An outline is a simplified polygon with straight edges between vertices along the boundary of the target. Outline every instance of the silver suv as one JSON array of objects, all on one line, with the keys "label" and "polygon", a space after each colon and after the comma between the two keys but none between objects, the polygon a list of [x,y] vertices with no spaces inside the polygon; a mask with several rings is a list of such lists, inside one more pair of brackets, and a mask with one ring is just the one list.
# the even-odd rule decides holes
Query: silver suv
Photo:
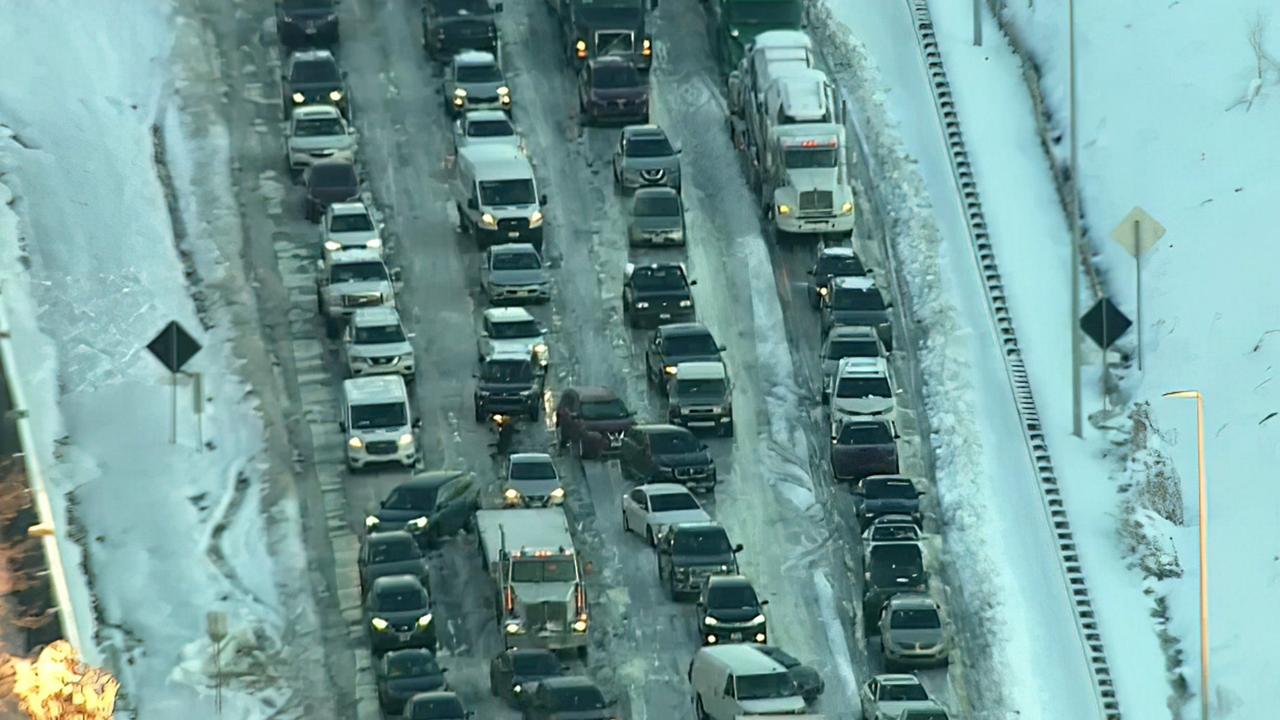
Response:
[{"label": "silver suv", "polygon": [[680,192],[681,185],[680,149],[672,145],[664,131],[655,124],[624,126],[613,156],[613,175],[616,187],[624,191],[646,186],[668,186]]}]

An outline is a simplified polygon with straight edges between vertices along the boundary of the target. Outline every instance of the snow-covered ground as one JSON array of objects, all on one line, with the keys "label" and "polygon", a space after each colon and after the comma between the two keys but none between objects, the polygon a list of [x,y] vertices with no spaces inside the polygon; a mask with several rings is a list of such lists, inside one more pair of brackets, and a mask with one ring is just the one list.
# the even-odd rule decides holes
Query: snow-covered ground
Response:
[{"label": "snow-covered ground", "polygon": [[[175,28],[166,8],[150,3],[89,4],[62,0],[0,8],[0,65],[10,69],[0,87],[0,271],[26,395],[54,503],[63,545],[73,552],[67,570],[92,586],[94,608],[81,593],[82,626],[97,628],[89,659],[101,658],[119,677],[139,717],[215,718],[206,612],[226,612],[230,634],[222,648],[224,717],[328,716],[320,645],[308,637],[316,625],[285,446],[278,435],[270,369],[251,325],[256,314],[240,268],[240,227],[227,197],[229,161],[220,135],[196,109],[206,100],[180,78],[195,58],[184,54],[192,39]],[[144,347],[169,320],[177,320],[205,345],[186,368],[203,375],[203,449],[197,440],[190,379],[178,387],[178,444],[169,444],[170,387],[167,374]]]}]

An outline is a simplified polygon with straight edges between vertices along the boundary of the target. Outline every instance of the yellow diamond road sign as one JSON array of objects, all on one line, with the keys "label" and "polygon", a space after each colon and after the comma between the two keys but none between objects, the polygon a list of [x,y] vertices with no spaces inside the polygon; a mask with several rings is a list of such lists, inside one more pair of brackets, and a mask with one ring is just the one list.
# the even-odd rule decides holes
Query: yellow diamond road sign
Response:
[{"label": "yellow diamond road sign", "polygon": [[1165,233],[1165,228],[1142,208],[1135,207],[1120,223],[1112,232],[1111,238],[1132,255],[1136,257],[1149,251]]}]

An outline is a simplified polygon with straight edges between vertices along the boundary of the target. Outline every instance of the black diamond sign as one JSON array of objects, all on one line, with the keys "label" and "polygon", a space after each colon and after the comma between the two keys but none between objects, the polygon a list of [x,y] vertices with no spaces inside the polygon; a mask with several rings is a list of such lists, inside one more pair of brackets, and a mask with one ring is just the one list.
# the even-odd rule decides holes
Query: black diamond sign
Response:
[{"label": "black diamond sign", "polygon": [[1107,298],[1103,297],[1080,319],[1081,330],[1103,349],[1107,349],[1131,327],[1132,321]]},{"label": "black diamond sign", "polygon": [[150,352],[171,372],[178,373],[190,358],[200,350],[202,346],[176,321],[171,321],[147,346]]}]

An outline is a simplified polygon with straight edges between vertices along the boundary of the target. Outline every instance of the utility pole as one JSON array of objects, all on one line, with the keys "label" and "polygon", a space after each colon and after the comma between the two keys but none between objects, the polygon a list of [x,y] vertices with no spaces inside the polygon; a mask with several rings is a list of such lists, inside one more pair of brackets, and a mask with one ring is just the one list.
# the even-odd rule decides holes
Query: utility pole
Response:
[{"label": "utility pole", "polygon": [[1080,226],[1080,180],[1078,160],[1078,128],[1074,8],[1074,0],[1068,0],[1069,54],[1070,171],[1072,191],[1071,214],[1071,235],[1070,330],[1072,365],[1072,386],[1073,436],[1082,437],[1081,399],[1081,348],[1079,324],[1080,260],[1081,231]]}]

